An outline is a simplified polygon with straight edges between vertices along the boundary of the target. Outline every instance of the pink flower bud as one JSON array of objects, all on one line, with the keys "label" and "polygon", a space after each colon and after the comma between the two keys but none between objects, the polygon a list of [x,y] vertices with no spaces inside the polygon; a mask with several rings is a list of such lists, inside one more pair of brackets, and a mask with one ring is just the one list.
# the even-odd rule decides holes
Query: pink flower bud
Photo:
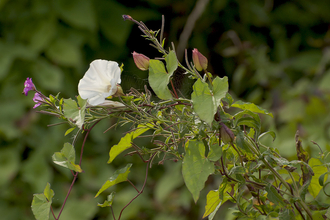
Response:
[{"label": "pink flower bud", "polygon": [[208,65],[208,61],[206,57],[199,52],[198,49],[195,48],[192,52],[193,64],[194,62],[195,68],[199,71],[206,70]]},{"label": "pink flower bud", "polygon": [[135,51],[132,53],[134,61],[136,65],[139,69],[144,71],[149,69],[149,61],[150,59],[146,56],[142,54],[136,53]]}]

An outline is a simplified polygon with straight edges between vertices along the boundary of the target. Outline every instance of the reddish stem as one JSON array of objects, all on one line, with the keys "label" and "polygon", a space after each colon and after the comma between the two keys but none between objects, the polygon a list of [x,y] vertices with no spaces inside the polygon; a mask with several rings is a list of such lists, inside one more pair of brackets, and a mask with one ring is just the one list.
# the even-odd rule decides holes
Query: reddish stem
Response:
[{"label": "reddish stem", "polygon": [[121,216],[123,212],[137,197],[142,194],[146,185],[147,177],[148,177],[149,165],[152,160],[152,159],[156,154],[155,152],[149,159],[147,162],[146,170],[146,174],[144,182],[142,187],[140,191],[139,191],[134,187],[138,192],[138,194],[127,203],[122,209],[119,215],[118,220],[120,220]]},{"label": "reddish stem", "polygon": [[[61,214],[63,210],[67,200],[72,190],[74,184],[76,180],[79,173],[79,172],[74,173],[71,169],[71,172],[74,178],[73,179],[67,194],[63,202],[62,206],[58,215],[56,219],[54,212],[53,214],[53,212],[52,206],[51,208],[53,215],[55,219],[56,220],[58,220],[59,219]],[[101,121],[99,120],[100,121],[96,121],[87,131],[84,139],[82,144],[80,156],[79,162],[79,166],[81,166],[82,159],[84,147],[88,136],[90,132],[97,123]]]},{"label": "reddish stem", "polygon": [[173,83],[172,80],[170,80],[173,91],[176,97],[177,100],[178,98],[178,96]]}]

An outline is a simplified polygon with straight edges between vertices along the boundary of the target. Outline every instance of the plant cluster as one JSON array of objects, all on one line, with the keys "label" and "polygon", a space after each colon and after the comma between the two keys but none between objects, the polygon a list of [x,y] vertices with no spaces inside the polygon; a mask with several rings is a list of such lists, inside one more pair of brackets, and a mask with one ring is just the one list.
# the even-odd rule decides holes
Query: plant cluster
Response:
[{"label": "plant cluster", "polygon": [[[35,108],[41,105],[47,108],[38,112],[57,117],[72,127],[66,131],[65,135],[74,133],[72,143],[66,143],[60,152],[55,152],[52,158],[55,164],[70,169],[73,179],[59,214],[55,215],[52,206],[54,192],[48,182],[43,193],[33,195],[32,210],[37,219],[49,219],[49,212],[58,220],[79,174],[83,172],[82,165],[82,157],[86,141],[91,130],[102,120],[116,118],[117,122],[107,130],[113,129],[118,126],[129,124],[131,129],[126,132],[117,145],[111,146],[108,163],[111,163],[125,151],[130,155],[138,155],[146,164],[145,180],[140,190],[128,179],[132,164],[124,165],[105,181],[95,196],[96,197],[111,187],[122,182],[129,182],[138,193],[124,206],[118,216],[112,211],[113,218],[120,220],[123,212],[143,191],[146,186],[149,169],[155,164],[162,164],[168,160],[182,163],[182,177],[195,202],[199,199],[200,193],[205,187],[205,183],[212,174],[220,179],[219,187],[208,193],[203,218],[213,219],[220,207],[228,200],[236,204],[234,214],[239,219],[316,219],[330,217],[329,205],[316,198],[321,192],[327,196],[329,166],[326,162],[328,154],[321,151],[319,158],[311,158],[303,148],[298,132],[295,138],[296,142],[297,160],[290,161],[281,156],[277,149],[264,145],[261,138],[268,135],[275,139],[275,132],[262,130],[260,116],[273,117],[272,113],[252,103],[234,100],[228,92],[229,88],[227,77],[221,78],[207,71],[208,59],[195,48],[192,52],[192,63],[188,58],[188,50],[185,51],[185,65],[179,62],[176,55],[176,50],[173,44],[167,51],[164,46],[163,25],[159,31],[150,30],[143,22],[138,22],[128,15],[123,15],[124,19],[135,23],[143,33],[143,37],[162,55],[157,58],[151,59],[142,54],[133,52],[133,58],[136,65],[140,70],[149,71],[148,80],[152,92],[146,86],[144,92],[131,88],[129,93],[124,94],[120,86],[121,80],[120,76],[124,67],[113,61],[95,60],[79,83],[77,100],[60,98],[60,94],[46,96],[36,89],[31,78],[26,79],[24,90],[25,96],[30,91],[34,91]],[[173,73],[179,69],[194,82],[190,98],[180,96],[172,81]],[[153,144],[152,148],[140,147],[133,141],[138,137],[148,138]],[[85,135],[80,150],[79,162],[76,164],[76,141],[81,135]],[[112,204],[116,199],[113,191],[100,206],[112,208]]]}]

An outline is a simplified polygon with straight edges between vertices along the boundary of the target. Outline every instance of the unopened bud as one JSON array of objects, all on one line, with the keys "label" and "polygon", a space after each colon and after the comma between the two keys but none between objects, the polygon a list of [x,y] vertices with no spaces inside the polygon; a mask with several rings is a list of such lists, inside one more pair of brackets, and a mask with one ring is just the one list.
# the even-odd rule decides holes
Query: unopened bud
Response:
[{"label": "unopened bud", "polygon": [[232,143],[234,141],[235,137],[234,133],[223,123],[221,123],[220,134],[222,140],[225,144]]},{"label": "unopened bud", "polygon": [[118,84],[117,85],[117,90],[114,95],[113,93],[114,98],[115,97],[124,96],[125,94],[124,95],[122,87]]},{"label": "unopened bud", "polygon": [[208,65],[208,61],[206,57],[199,52],[198,49],[195,48],[192,52],[193,64],[194,62],[195,68],[199,71],[206,70]]},{"label": "unopened bud", "polygon": [[150,59],[146,56],[142,54],[136,53],[135,51],[132,53],[134,61],[136,65],[139,69],[144,71],[149,69],[149,61]]},{"label": "unopened bud", "polygon": [[125,22],[127,20],[132,20],[132,17],[129,15],[122,15],[122,16]]}]

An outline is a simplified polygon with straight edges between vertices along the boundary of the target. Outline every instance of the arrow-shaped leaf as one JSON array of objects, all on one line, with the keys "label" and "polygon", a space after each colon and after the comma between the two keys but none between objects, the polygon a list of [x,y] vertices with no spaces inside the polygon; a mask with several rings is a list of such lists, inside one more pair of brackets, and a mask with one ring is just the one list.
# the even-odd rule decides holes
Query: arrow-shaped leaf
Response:
[{"label": "arrow-shaped leaf", "polygon": [[213,87],[211,92],[208,84],[199,79],[194,83],[193,88],[193,92],[191,96],[192,101],[194,110],[201,119],[211,125],[212,121],[217,110],[217,108],[220,104],[221,99],[225,97],[228,90],[228,77],[221,78],[217,77],[213,80],[212,85]]},{"label": "arrow-shaped leaf", "polygon": [[121,182],[127,181],[127,177],[130,171],[132,164],[127,164],[126,167],[123,168],[115,171],[115,172],[103,185],[96,195],[95,198],[101,193],[105,190],[112,186],[117,184]]},{"label": "arrow-shaped leaf", "polygon": [[185,184],[192,195],[195,202],[198,200],[200,192],[204,187],[205,182],[210,174],[214,174],[214,164],[208,160],[205,156],[205,147],[202,141],[191,140],[186,143],[186,153],[183,161],[182,172]]},{"label": "arrow-shaped leaf", "polygon": [[48,220],[49,218],[50,208],[52,203],[52,199],[54,195],[54,191],[50,188],[50,184],[48,182],[44,190],[44,193],[36,194],[33,195],[32,206],[31,204],[32,211],[34,215],[37,220]]},{"label": "arrow-shaped leaf", "polygon": [[177,69],[178,65],[176,56],[174,51],[172,51],[166,56],[165,60],[166,62],[167,72],[164,65],[162,61],[156,60],[150,60],[149,63],[149,78],[148,76],[149,83],[151,87],[158,97],[165,100],[172,99],[172,95],[169,89],[168,90],[168,85],[170,78],[175,70]]},{"label": "arrow-shaped leaf", "polygon": [[131,132],[126,134],[125,136],[121,138],[120,142],[116,145],[115,145],[110,149],[109,156],[110,157],[108,161],[108,163],[111,163],[119,154],[132,146],[131,142],[137,137],[145,132],[151,128],[153,126],[150,124],[147,125],[151,127],[147,127],[144,125],[139,125],[137,129]]},{"label": "arrow-shaped leaf", "polygon": [[82,170],[80,166],[75,164],[75,151],[74,147],[70,144],[69,143],[65,143],[63,148],[62,148],[61,152],[57,152],[53,154],[52,158],[54,163],[61,166],[68,168],[76,172],[82,172]]},{"label": "arrow-shaped leaf", "polygon": [[113,201],[115,192],[112,192],[111,194],[107,196],[107,200],[105,200],[103,204],[98,203],[98,206],[101,207],[105,207],[112,206]]}]

